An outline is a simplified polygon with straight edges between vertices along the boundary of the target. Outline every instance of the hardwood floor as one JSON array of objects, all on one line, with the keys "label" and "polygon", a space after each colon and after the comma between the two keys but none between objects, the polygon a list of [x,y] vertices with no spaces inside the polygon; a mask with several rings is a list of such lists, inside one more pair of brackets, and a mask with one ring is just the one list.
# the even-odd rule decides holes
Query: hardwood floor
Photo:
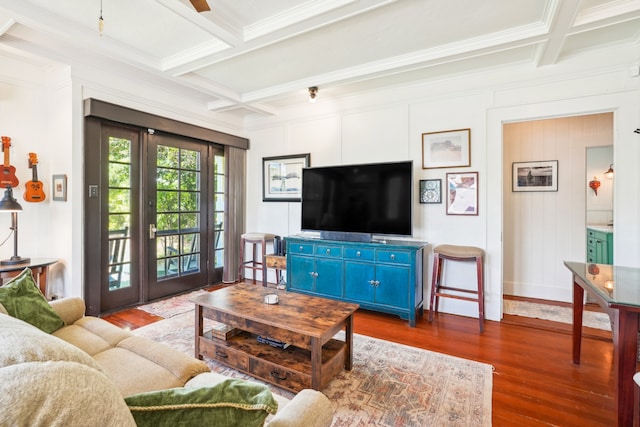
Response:
[{"label": "hardwood floor", "polygon": [[[486,321],[484,333],[479,334],[477,319],[445,314],[436,315],[432,324],[427,321],[427,314],[418,320],[415,329],[396,316],[360,310],[355,315],[354,328],[356,333],[491,364],[494,368],[492,417],[494,426],[611,426],[615,424],[613,394],[614,384],[611,334],[592,330],[583,339],[581,365],[571,363],[571,337],[569,327],[557,323],[507,316],[503,322]],[[107,320],[119,326],[133,329],[161,319],[134,308],[103,316]]]}]

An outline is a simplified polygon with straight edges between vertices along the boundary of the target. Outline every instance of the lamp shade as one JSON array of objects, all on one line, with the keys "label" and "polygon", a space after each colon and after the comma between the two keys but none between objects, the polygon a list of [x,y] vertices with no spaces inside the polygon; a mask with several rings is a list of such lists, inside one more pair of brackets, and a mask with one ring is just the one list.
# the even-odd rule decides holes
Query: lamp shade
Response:
[{"label": "lamp shade", "polygon": [[8,186],[5,191],[4,196],[0,201],[0,211],[11,212],[22,211],[22,207],[13,196],[12,187]]}]

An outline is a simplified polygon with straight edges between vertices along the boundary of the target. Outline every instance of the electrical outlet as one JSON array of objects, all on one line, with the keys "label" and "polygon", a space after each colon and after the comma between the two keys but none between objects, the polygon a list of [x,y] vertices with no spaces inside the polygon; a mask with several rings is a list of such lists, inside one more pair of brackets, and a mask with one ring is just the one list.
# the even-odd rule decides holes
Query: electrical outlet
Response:
[{"label": "electrical outlet", "polygon": [[99,195],[99,187],[96,185],[89,185],[89,197],[92,198],[97,198]]}]

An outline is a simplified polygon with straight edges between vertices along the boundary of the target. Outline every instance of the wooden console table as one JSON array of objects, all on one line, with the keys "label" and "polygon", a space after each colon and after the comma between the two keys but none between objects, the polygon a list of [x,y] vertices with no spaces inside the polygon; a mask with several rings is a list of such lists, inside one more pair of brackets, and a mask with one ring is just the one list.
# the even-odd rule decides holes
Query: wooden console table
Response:
[{"label": "wooden console table", "polygon": [[[278,292],[279,303],[271,305],[264,303],[265,288],[253,285],[241,283],[195,297],[190,300],[196,304],[195,317],[195,356],[200,359],[207,357],[265,381],[294,392],[307,388],[322,390],[341,369],[351,370],[352,364],[353,316],[359,305],[284,291]],[[214,338],[210,331],[204,331],[204,318],[226,324],[244,331],[227,340]],[[259,335],[291,344],[287,348],[281,349],[256,341]],[[333,338],[341,329],[346,333],[344,341]]]},{"label": "wooden console table", "polygon": [[4,283],[5,279],[9,279],[18,275],[26,268],[30,268],[42,294],[46,296],[47,286],[47,279],[49,266],[58,262],[58,259],[48,258],[32,258],[30,262],[12,265],[0,265],[0,283]]},{"label": "wooden console table", "polygon": [[635,384],[633,377],[636,372],[638,341],[638,328],[640,316],[640,268],[621,267],[602,264],[589,264],[573,262],[563,262],[573,275],[573,327],[572,334],[573,364],[580,364],[581,340],[585,290],[598,303],[609,316],[612,322],[612,326],[614,350],[613,365],[615,376],[615,403],[617,414],[617,427],[633,426],[635,400],[634,396]]}]

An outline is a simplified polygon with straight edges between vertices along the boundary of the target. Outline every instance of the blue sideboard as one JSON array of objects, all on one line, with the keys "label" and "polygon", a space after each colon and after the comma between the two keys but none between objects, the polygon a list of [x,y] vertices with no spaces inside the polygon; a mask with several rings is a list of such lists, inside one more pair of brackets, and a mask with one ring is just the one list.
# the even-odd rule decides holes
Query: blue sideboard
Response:
[{"label": "blue sideboard", "polygon": [[296,237],[287,237],[287,290],[359,304],[362,308],[394,314],[409,321],[411,327],[415,327],[416,313],[423,314],[423,265],[425,242],[393,241],[364,243]]}]

